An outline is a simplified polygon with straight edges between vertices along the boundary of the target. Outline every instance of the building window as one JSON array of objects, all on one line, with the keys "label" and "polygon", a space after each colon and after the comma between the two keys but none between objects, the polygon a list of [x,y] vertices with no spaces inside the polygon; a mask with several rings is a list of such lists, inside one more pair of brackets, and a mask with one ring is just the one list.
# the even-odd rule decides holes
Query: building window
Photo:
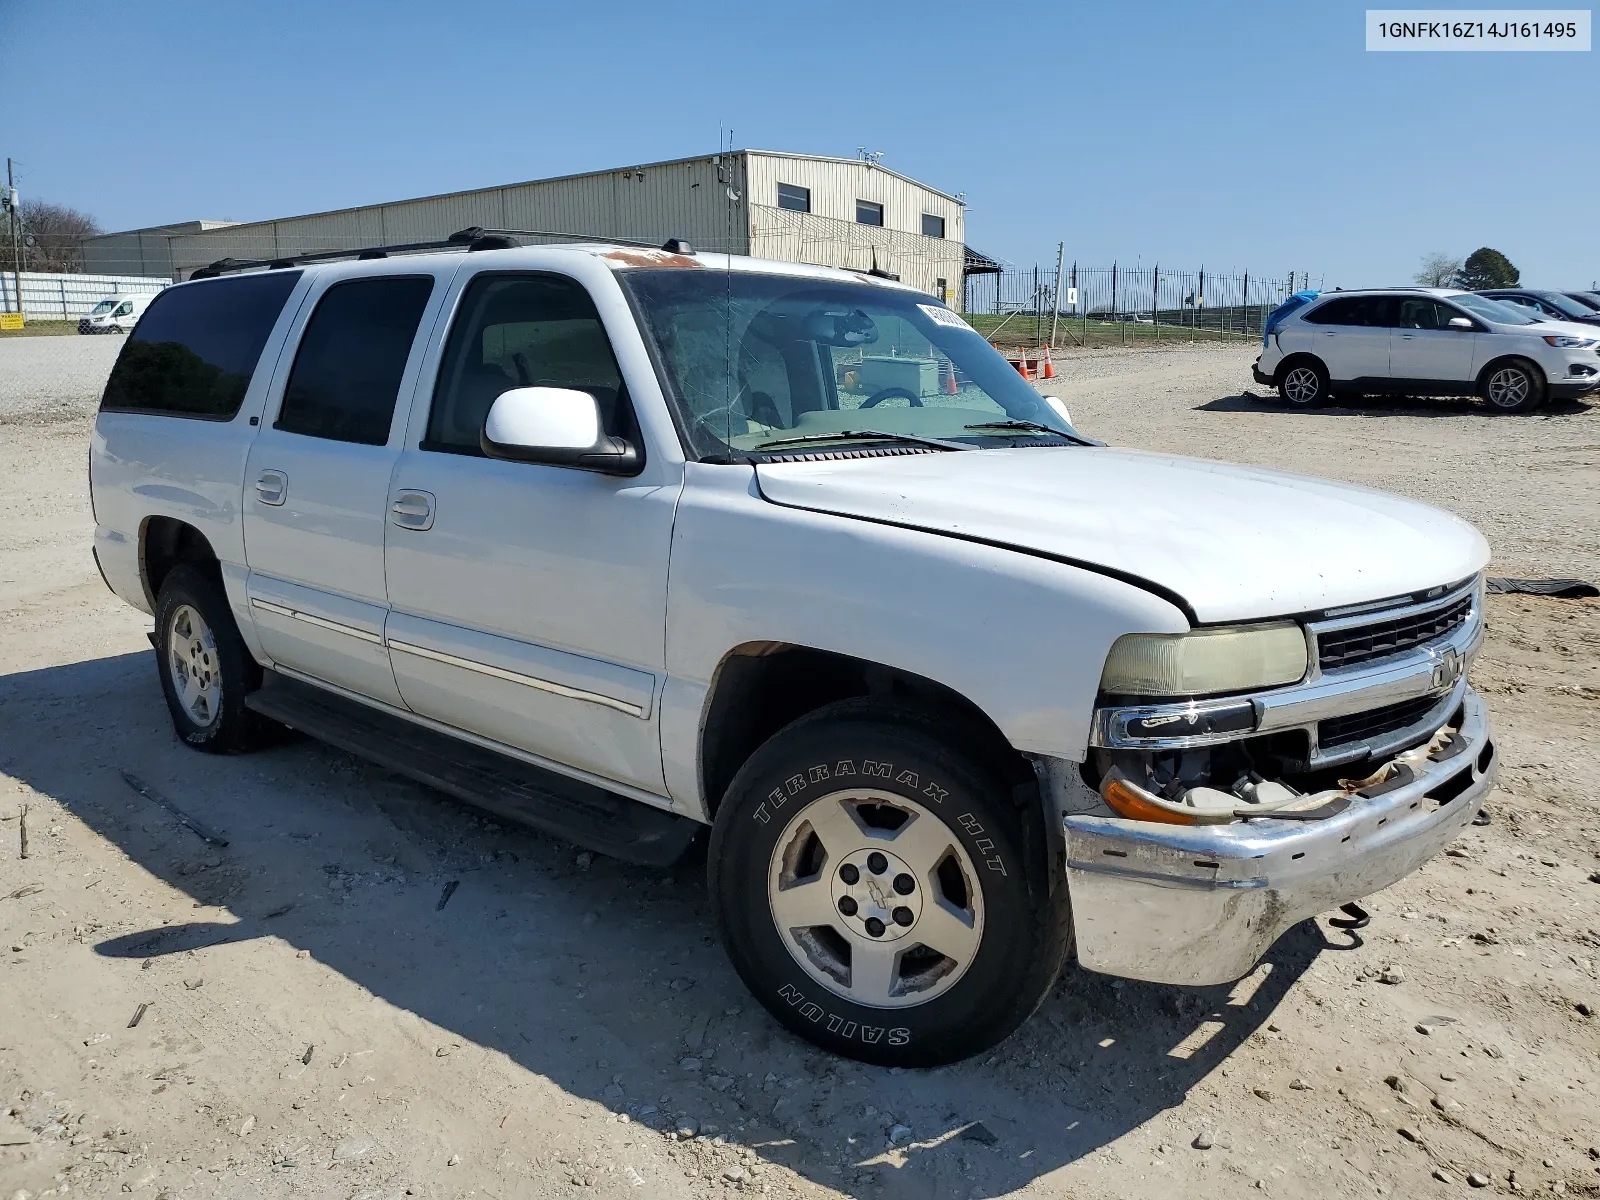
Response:
[{"label": "building window", "polygon": [[948,304],[949,298],[949,290],[946,278],[936,278],[935,294],[940,301]]},{"label": "building window", "polygon": [[860,199],[856,200],[856,223],[879,226],[884,226],[884,210],[882,204]]},{"label": "building window", "polygon": [[779,182],[777,186],[777,200],[779,208],[808,213],[811,211],[811,194],[809,188]]},{"label": "building window", "polygon": [[921,219],[921,231],[923,236],[941,239],[945,238],[945,219],[941,216],[923,213]]}]

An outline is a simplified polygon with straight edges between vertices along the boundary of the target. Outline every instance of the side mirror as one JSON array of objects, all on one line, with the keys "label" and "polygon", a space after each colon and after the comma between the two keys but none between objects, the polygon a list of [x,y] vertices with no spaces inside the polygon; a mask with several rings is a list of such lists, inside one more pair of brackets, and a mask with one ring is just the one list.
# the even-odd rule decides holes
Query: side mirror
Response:
[{"label": "side mirror", "polygon": [[1073,424],[1071,414],[1065,401],[1058,397],[1045,394],[1042,398],[1047,406],[1058,416],[1070,426]]},{"label": "side mirror", "polygon": [[543,387],[525,387],[505,391],[492,403],[480,435],[480,446],[487,457],[579,468],[614,475],[635,475],[643,466],[637,448],[625,440],[604,433],[597,400],[590,393],[574,389]]},{"label": "side mirror", "polygon": [[1474,324],[1469,318],[1463,317],[1451,317],[1447,323],[1447,327],[1451,329],[1470,331],[1474,330]]}]

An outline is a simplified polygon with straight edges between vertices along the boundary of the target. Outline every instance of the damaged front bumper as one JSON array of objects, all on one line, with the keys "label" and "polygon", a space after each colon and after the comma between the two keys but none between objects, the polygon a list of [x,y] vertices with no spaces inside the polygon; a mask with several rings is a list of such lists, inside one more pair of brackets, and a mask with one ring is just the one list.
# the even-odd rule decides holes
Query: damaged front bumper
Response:
[{"label": "damaged front bumper", "polygon": [[1499,770],[1482,699],[1469,688],[1464,690],[1457,742],[1446,757],[1425,759],[1406,784],[1374,797],[1356,796],[1347,809],[1323,820],[1307,822],[1257,818],[1224,825],[1177,826],[1082,814],[1065,816],[1066,877],[1073,911],[1078,960],[1084,968],[1117,976],[1170,984],[1207,985],[1229,982],[1247,973],[1283,931],[1307,918],[1370,894],[1408,875],[1450,842],[1476,815]]}]

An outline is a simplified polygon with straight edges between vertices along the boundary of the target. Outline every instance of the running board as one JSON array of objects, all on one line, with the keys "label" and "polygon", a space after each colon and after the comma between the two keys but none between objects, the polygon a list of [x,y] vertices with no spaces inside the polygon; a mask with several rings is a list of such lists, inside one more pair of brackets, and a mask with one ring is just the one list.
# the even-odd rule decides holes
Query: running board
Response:
[{"label": "running board", "polygon": [[262,688],[245,697],[246,706],[261,715],[501,816],[630,863],[661,867],[677,862],[703,827],[697,822],[652,807],[642,802],[540,768],[267,670]]}]

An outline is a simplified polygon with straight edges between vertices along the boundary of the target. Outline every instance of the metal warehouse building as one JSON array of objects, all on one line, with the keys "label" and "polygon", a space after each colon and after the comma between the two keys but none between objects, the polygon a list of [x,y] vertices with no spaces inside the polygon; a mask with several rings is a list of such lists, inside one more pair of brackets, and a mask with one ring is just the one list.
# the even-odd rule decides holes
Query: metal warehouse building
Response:
[{"label": "metal warehouse building", "polygon": [[86,271],[107,274],[149,274],[184,280],[197,268],[223,258],[266,259],[299,253],[438,240],[471,226],[631,239],[657,244],[676,236],[700,249],[860,270],[876,267],[953,304],[960,304],[964,263],[964,205],[960,199],[896,173],[874,161],[744,150],[287,218],[249,223],[193,222],[103,235],[86,243]]}]

